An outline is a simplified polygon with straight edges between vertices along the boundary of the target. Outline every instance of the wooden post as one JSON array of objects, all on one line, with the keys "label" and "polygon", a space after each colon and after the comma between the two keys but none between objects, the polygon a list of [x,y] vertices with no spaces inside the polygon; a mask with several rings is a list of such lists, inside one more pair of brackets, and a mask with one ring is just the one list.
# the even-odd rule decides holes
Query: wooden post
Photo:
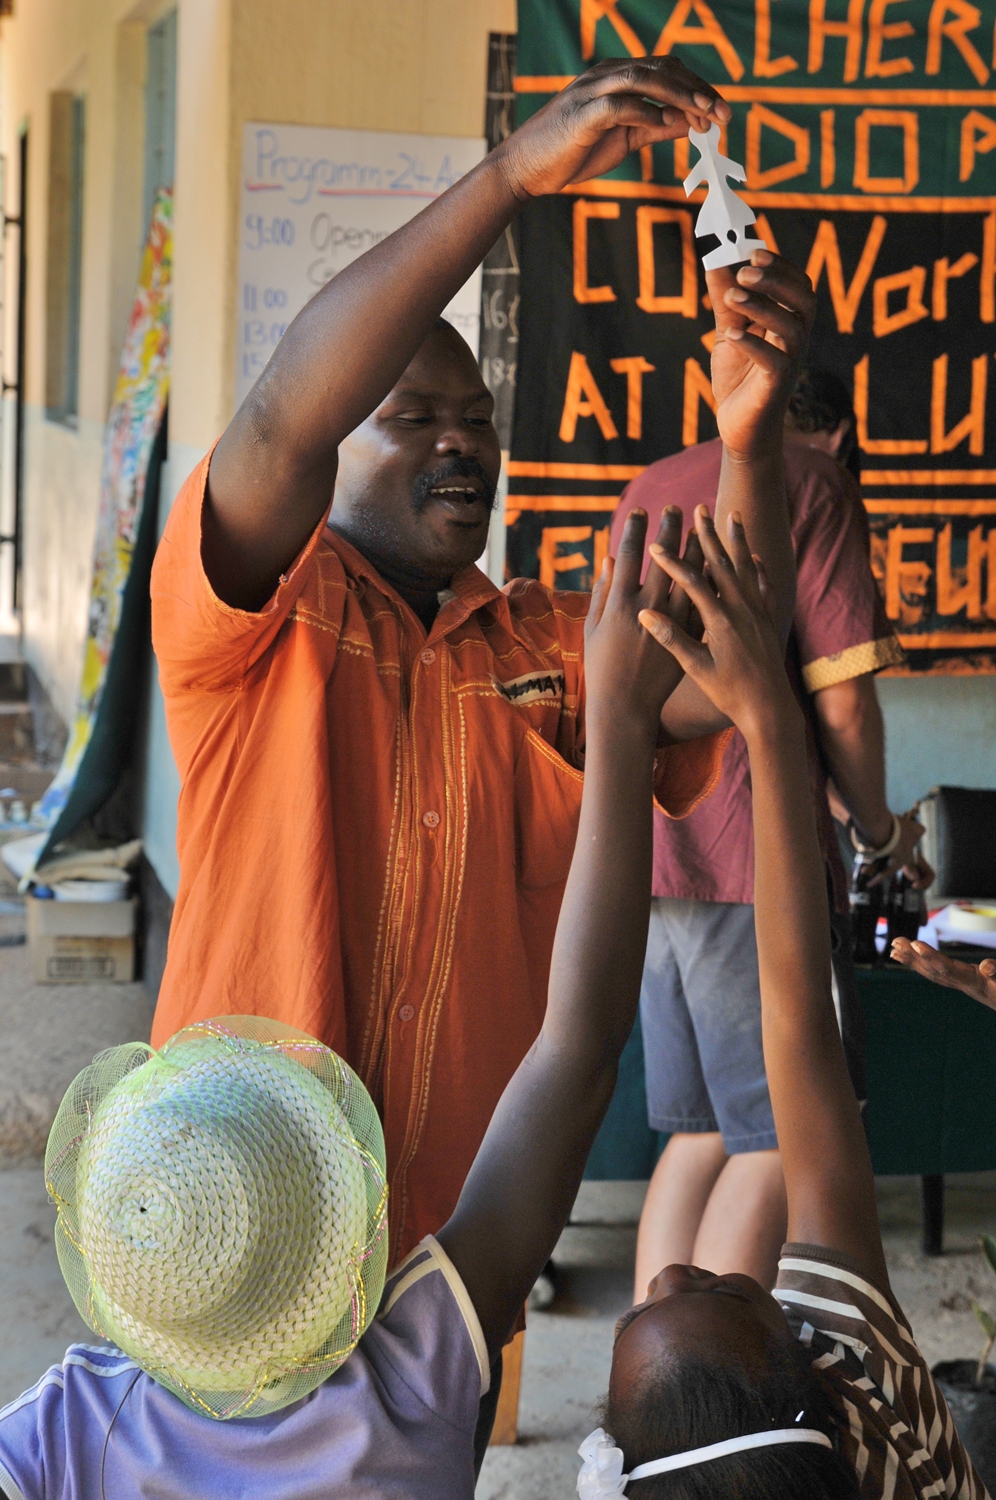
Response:
[{"label": "wooden post", "polygon": [[517,1440],[518,1415],[525,1330],[521,1330],[503,1350],[502,1384],[497,1405],[494,1425],[489,1446],[501,1446],[514,1445]]}]

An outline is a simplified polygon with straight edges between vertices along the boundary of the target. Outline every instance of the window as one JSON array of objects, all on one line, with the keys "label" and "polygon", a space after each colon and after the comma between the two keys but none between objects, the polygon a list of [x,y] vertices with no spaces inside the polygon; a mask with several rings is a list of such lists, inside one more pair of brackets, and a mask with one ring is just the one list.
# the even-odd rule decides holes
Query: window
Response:
[{"label": "window", "polygon": [[145,100],[145,153],[143,199],[143,235],[147,232],[157,191],[161,188],[172,186],[174,177],[176,104],[177,13],[174,9],[148,30]]},{"label": "window", "polygon": [[48,418],[75,426],[78,407],[78,384],[80,323],[85,99],[65,90],[50,95],[50,132],[46,296],[46,406]]}]

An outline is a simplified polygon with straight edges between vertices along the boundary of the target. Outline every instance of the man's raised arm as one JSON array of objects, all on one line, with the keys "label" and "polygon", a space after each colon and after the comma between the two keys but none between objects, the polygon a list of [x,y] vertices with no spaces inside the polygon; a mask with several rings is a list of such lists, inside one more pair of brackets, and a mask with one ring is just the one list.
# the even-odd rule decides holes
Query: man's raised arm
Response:
[{"label": "man's raised arm", "polygon": [[632,149],[687,134],[689,122],[702,126],[705,117],[724,123],[731,111],[714,90],[672,57],[601,63],[570,85],[481,163],[420,214],[335,277],[297,315],[217,447],[211,461],[203,543],[204,562],[214,587],[228,604],[259,608],[330,505],[339,443],[376,408],[397,381],[440,314],[526,199],[611,171]]}]

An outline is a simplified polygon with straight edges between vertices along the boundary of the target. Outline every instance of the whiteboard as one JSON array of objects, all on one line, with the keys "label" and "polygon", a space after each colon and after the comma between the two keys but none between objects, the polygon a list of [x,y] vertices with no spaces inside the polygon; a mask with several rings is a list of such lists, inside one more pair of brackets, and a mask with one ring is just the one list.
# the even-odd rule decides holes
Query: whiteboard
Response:
[{"label": "whiteboard", "polygon": [[[240,213],[238,317],[235,398],[238,407],[257,379],[292,318],[319,289],[366,250],[400,227],[484,157],[485,140],[248,122],[244,126]],[[479,267],[443,313],[459,330],[477,356],[479,341],[481,272]]]}]

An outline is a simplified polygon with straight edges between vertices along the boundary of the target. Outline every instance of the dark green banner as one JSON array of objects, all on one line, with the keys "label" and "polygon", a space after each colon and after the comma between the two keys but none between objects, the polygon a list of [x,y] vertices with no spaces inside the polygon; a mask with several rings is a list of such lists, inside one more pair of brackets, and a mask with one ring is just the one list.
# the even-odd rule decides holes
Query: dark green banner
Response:
[{"label": "dark green banner", "polygon": [[[994,14],[961,0],[731,0],[713,8],[698,0],[519,0],[517,95],[520,122],[592,62],[608,57],[676,53],[719,88],[735,111],[721,149],[747,167],[746,197],[759,217],[758,234],[809,271],[820,298],[811,361],[837,373],[854,392],[865,499],[873,532],[873,563],[913,672],[996,672],[996,95]],[[682,142],[649,148],[610,175],[532,204],[521,219],[521,343],[508,515],[508,567],[560,587],[588,587],[605,550],[613,508],[626,481],[658,458],[715,435],[707,368],[713,323],[693,231],[701,191],[689,203],[680,184],[689,169],[689,147]]]}]

